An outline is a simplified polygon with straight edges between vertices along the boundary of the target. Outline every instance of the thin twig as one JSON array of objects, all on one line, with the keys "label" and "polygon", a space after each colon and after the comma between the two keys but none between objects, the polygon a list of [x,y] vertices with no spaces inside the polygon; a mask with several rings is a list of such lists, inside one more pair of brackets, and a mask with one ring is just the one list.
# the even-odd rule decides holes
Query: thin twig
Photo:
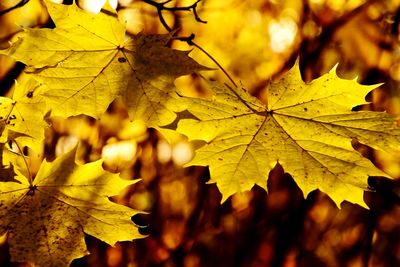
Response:
[{"label": "thin twig", "polygon": [[19,145],[16,140],[13,140],[13,141],[16,145],[20,153],[18,154],[21,155],[23,159],[27,169],[28,173],[28,180],[30,185],[34,184],[33,183],[32,174],[31,174],[29,166],[25,158],[25,155],[24,155],[22,150],[20,146]]},{"label": "thin twig", "polygon": [[165,5],[172,1],[168,0],[164,2],[159,3],[152,0],[142,0],[143,2],[153,6],[157,9],[157,13],[161,23],[162,23],[163,27],[168,30],[168,33],[172,31],[171,27],[167,24],[164,17],[162,13],[162,11],[171,11],[169,12],[186,11],[193,12],[193,13],[195,20],[201,23],[207,23],[206,21],[202,20],[199,16],[197,12],[197,4],[202,0],[198,0],[194,3],[192,5],[180,7],[169,7]]},{"label": "thin twig", "polygon": [[156,7],[158,16],[161,23],[166,30],[171,33],[171,32],[175,31],[173,35],[175,40],[179,40],[185,42],[189,45],[197,48],[201,51],[218,66],[218,67],[226,76],[235,87],[237,86],[233,79],[217,60],[212,56],[204,49],[199,45],[193,41],[195,37],[193,33],[189,36],[184,37],[176,36],[176,31],[169,26],[166,22],[161,11],[166,10],[171,12],[184,11],[192,11],[196,21],[203,23],[207,23],[206,21],[202,20],[199,16],[197,12],[197,4],[202,0],[198,0],[190,6],[180,7],[167,7],[166,4],[172,1],[168,0],[164,2],[159,3],[152,0],[142,0],[143,2],[151,5]]},{"label": "thin twig", "polygon": [[[197,0],[196,2],[189,6],[177,7],[169,7],[165,5],[172,1],[171,0],[159,3],[152,0],[142,0],[142,1],[155,7],[158,9],[165,10],[173,12],[180,11],[192,11],[196,9],[197,8],[197,4],[203,0]],[[200,19],[196,20],[203,23],[205,23],[207,22]]]}]

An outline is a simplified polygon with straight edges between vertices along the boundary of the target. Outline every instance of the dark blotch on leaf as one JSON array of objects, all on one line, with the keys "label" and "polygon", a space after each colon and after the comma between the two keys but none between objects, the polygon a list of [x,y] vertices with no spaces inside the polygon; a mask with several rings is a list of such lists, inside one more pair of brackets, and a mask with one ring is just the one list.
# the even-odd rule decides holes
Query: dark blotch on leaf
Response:
[{"label": "dark blotch on leaf", "polygon": [[126,62],[126,58],[122,57],[119,57],[118,60],[121,64],[122,63]]},{"label": "dark blotch on leaf", "polygon": [[33,196],[35,193],[36,188],[37,190],[37,186],[35,185],[31,185],[29,188],[29,190],[27,194],[29,196]]}]

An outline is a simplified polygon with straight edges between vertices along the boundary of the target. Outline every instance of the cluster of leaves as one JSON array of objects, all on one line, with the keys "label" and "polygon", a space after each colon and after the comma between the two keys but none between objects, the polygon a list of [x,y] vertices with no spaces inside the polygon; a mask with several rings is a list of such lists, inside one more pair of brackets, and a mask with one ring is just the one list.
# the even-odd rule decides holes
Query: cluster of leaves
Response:
[{"label": "cluster of leaves", "polygon": [[[1,98],[2,131],[1,142],[4,146],[10,140],[18,147],[26,146],[34,149],[42,143],[46,124],[44,115],[66,117],[82,114],[98,119],[113,101],[120,100],[125,104],[131,120],[142,120],[150,127],[160,129],[167,127],[185,135],[191,140],[201,140],[205,142],[189,165],[209,166],[212,183],[216,182],[224,200],[233,194],[249,190],[256,184],[266,189],[267,175],[278,163],[291,174],[305,195],[317,188],[327,193],[338,205],[345,200],[364,206],[363,193],[368,187],[368,176],[387,176],[352,147],[359,142],[375,149],[389,152],[400,147],[400,131],[393,117],[384,112],[351,111],[354,106],[365,104],[365,95],[378,86],[361,86],[354,80],[343,80],[336,77],[335,69],[309,84],[302,82],[297,65],[277,82],[270,85],[266,104],[241,89],[218,83],[210,83],[212,99],[191,98],[179,95],[173,81],[178,77],[207,69],[189,57],[188,52],[174,50],[167,47],[172,35],[127,35],[115,12],[106,6],[98,15],[86,13],[75,5],[66,6],[45,2],[55,25],[55,29],[26,29],[20,38],[3,53],[25,64],[25,79],[16,85],[13,99]],[[74,163],[75,149],[50,163],[44,161],[36,177],[24,176],[17,167],[11,177],[2,177],[0,184],[0,234],[8,233],[12,261],[30,262],[40,266],[64,266],[87,253],[83,238],[83,232],[92,235],[112,245],[118,241],[129,240],[140,237],[130,218],[136,211],[109,201],[107,197],[114,195],[134,181],[125,181],[101,168],[102,160],[78,166]],[[13,158],[3,156],[3,165],[13,164]],[[23,240],[27,235],[32,236],[32,241],[29,245]]]}]

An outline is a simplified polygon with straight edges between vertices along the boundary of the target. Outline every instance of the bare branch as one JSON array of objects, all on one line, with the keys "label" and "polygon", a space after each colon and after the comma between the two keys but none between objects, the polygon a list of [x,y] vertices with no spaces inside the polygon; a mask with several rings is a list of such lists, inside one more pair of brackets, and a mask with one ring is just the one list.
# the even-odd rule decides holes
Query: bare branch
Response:
[{"label": "bare branch", "polygon": [[[157,9],[157,13],[160,21],[163,26],[169,33],[174,31],[166,22],[163,16],[162,11],[168,11],[172,12],[183,11],[188,11],[193,13],[195,20],[201,23],[207,23],[206,21],[202,20],[199,16],[197,12],[197,4],[202,0],[198,0],[190,6],[180,7],[168,7],[165,5],[173,0],[168,0],[164,2],[159,3],[152,0],[142,0],[143,2],[153,6]],[[195,35],[192,33],[191,35],[183,37],[181,36],[176,36],[176,30],[174,33],[174,39],[179,40],[185,42],[189,45],[197,48],[201,51],[216,64],[221,71],[222,71],[235,87],[237,86],[233,79],[217,60],[199,45],[194,42]]]},{"label": "bare branch", "polygon": [[173,30],[166,22],[163,16],[162,11],[176,12],[181,11],[185,11],[192,12],[194,16],[195,20],[201,23],[207,23],[207,22],[201,19],[198,14],[197,9],[197,4],[202,0],[198,0],[194,3],[192,5],[180,7],[169,7],[165,5],[172,1],[173,0],[168,0],[160,3],[152,0],[142,0],[143,2],[153,6],[157,9],[157,13],[160,20],[160,21],[165,29],[170,32]]}]

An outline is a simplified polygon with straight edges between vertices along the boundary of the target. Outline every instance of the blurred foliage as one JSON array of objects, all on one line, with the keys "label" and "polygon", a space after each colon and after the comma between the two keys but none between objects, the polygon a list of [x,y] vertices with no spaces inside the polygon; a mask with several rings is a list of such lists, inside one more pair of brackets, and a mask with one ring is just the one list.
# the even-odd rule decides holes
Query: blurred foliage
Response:
[{"label": "blurred foliage", "polygon": [[[104,157],[104,168],[128,178],[142,178],[141,182],[134,185],[113,200],[150,213],[132,218],[143,233],[149,235],[146,239],[120,243],[113,248],[87,235],[87,241],[91,255],[74,261],[72,266],[186,266],[286,266],[352,266],[400,266],[400,182],[377,177],[370,180],[372,191],[364,194],[370,211],[345,202],[339,210],[328,197],[318,191],[311,192],[305,199],[291,177],[279,165],[269,174],[268,193],[256,186],[249,192],[232,196],[220,205],[221,196],[214,184],[206,184],[209,177],[207,168],[182,168],[193,157],[193,145],[181,136],[173,136],[146,128],[141,121],[130,122],[126,110],[116,101],[109,108],[107,113],[98,121],[81,115],[67,119],[49,118],[52,127],[48,129],[43,150],[33,154],[29,151],[29,168],[34,174],[44,156],[50,160],[79,144],[79,161],[88,162]],[[238,83],[263,100],[270,81],[281,75],[299,58],[304,81],[308,81],[325,73],[337,63],[340,77],[355,79],[364,84],[385,83],[366,98],[373,102],[358,109],[386,110],[395,115],[400,115],[400,0],[394,0],[250,0],[201,0],[196,9],[199,16],[206,24],[197,22],[191,12],[163,12],[166,22],[180,36],[195,34],[195,42],[215,58]],[[0,1],[0,47],[5,49],[9,40],[17,37],[21,27],[53,27],[40,0],[31,0],[17,8],[6,11],[22,1],[16,0]],[[119,0],[117,9],[121,20],[126,21],[129,32],[166,33],[155,8],[139,0]],[[400,178],[400,155],[378,154],[369,147],[359,146],[359,151],[370,158],[376,165],[394,177]],[[7,96],[23,67],[0,55],[0,93]],[[182,90],[194,95],[207,94],[201,75],[192,75],[177,80],[176,84]],[[0,266],[26,266],[10,263],[6,239],[3,235],[0,239]],[[190,55],[203,65],[216,68],[211,59],[197,48]],[[204,77],[229,83],[229,79],[219,70],[200,73]],[[170,7],[191,5],[195,0],[178,0],[167,3]],[[180,49],[194,49],[185,42],[175,41],[170,45]],[[105,1],[80,1],[79,6],[87,8]]]}]

